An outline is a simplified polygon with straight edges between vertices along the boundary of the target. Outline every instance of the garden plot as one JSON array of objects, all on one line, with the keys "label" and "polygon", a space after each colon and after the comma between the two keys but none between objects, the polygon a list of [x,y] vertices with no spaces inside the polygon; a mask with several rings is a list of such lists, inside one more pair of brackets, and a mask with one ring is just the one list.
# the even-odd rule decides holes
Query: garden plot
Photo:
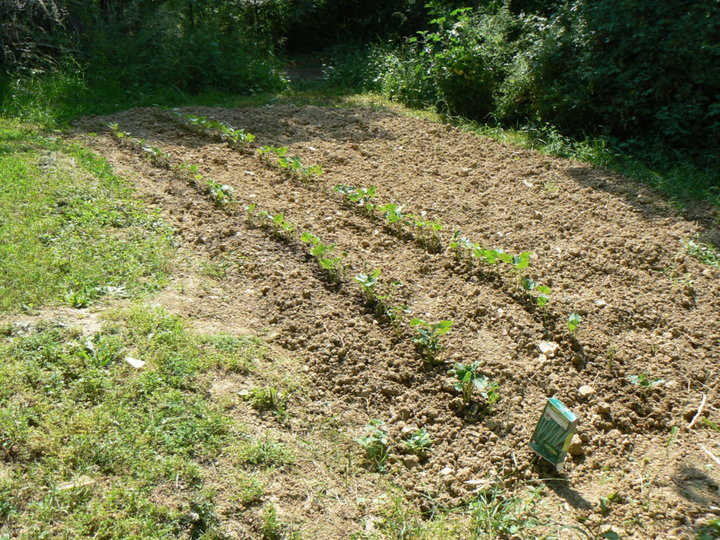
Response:
[{"label": "garden plot", "polygon": [[[719,241],[711,220],[684,221],[666,201],[607,172],[575,162],[540,155],[435,124],[380,111],[312,107],[270,106],[250,109],[132,110],[111,117],[87,119],[80,130],[99,134],[85,141],[121,170],[134,171],[140,192],[163,212],[187,244],[214,257],[235,292],[214,316],[249,320],[268,329],[277,344],[305,361],[317,390],[366,411],[369,429],[356,435],[368,451],[368,468],[391,476],[426,512],[461,505],[482,493],[519,490],[530,484],[545,489],[538,518],[578,526],[597,535],[611,525],[614,531],[648,538],[671,531],[681,535],[717,516],[719,473],[709,454],[720,455],[718,374],[720,370],[720,269],[693,258],[690,247]],[[579,435],[563,476],[552,472],[536,460],[527,444],[546,399],[557,396],[579,416]]]}]

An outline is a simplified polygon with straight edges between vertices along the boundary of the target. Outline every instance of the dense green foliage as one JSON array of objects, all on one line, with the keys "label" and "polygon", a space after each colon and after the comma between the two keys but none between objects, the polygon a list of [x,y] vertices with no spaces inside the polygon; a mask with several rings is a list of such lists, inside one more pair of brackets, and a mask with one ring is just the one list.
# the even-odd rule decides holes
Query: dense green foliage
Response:
[{"label": "dense green foliage", "polygon": [[492,3],[477,9],[468,8],[446,11],[438,7],[427,31],[421,31],[400,47],[377,55],[376,79],[380,89],[392,97],[416,105],[432,105],[460,115],[481,120],[492,118],[505,122],[530,121],[553,124],[572,134],[600,132],[623,138],[644,137],[651,133],[672,144],[710,146],[720,141],[720,42],[720,8],[716,1],[648,3],[624,0],[578,1],[542,3],[551,13],[515,13],[509,4]]}]

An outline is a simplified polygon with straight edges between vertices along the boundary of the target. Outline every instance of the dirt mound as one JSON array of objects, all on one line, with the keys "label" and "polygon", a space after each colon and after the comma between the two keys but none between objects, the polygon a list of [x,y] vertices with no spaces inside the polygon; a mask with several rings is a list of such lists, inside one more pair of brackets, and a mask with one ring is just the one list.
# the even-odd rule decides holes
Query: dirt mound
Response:
[{"label": "dirt mound", "polygon": [[[214,256],[233,285],[234,295],[219,302],[203,301],[184,307],[186,314],[243,322],[249,327],[270,329],[276,343],[306,362],[318,391],[366,409],[368,419],[383,419],[391,442],[389,467],[398,484],[417,498],[425,510],[462,504],[487,478],[511,490],[530,481],[550,488],[546,513],[566,523],[570,515],[592,531],[611,524],[616,532],[646,538],[686,533],[720,507],[718,468],[699,445],[718,455],[719,359],[720,270],[702,264],[687,254],[683,241],[717,234],[706,221],[687,222],[661,197],[614,174],[581,163],[549,157],[436,124],[383,111],[277,105],[247,109],[193,108],[182,112],[208,116],[255,135],[257,140],[242,151],[186,128],[168,112],[146,108],[83,121],[79,131],[100,133],[84,140],[120,170],[134,170],[140,192],[165,215],[187,244]],[[527,441],[548,397],[557,396],[580,417],[579,441],[562,476],[534,460]],[[381,212],[364,212],[333,187],[377,187],[376,205],[396,203],[418,220],[440,221],[441,250],[427,243],[415,229],[398,229],[384,220]],[[499,385],[500,400],[491,407],[478,395],[474,405],[464,404],[449,372],[455,363],[479,361],[482,374]],[[482,264],[467,253],[456,254],[447,247],[455,230],[481,248],[533,253],[527,269]],[[354,275],[371,273],[381,268],[380,282],[394,294],[393,304],[412,310],[397,328],[363,295]],[[453,320],[452,330],[441,338],[445,349],[438,364],[425,362],[407,322],[413,316],[430,322]],[[288,147],[288,153],[323,168],[323,174],[303,181],[257,157],[256,147]],[[308,231],[345,254],[340,281],[328,280],[297,235]],[[140,152],[110,136],[108,122],[169,156],[169,167],[152,165]],[[251,204],[293,223],[295,232],[284,234],[247,219],[243,206]],[[417,428],[426,428],[434,442],[424,460],[403,452],[400,442]],[[178,165],[195,165],[191,173],[226,189],[240,204],[222,206]],[[524,290],[523,279],[552,288],[547,306],[537,304],[537,291]],[[706,401],[693,429],[687,429],[704,395]],[[574,333],[566,322],[572,313],[582,317]],[[542,341],[558,345],[552,353],[541,354]]]}]

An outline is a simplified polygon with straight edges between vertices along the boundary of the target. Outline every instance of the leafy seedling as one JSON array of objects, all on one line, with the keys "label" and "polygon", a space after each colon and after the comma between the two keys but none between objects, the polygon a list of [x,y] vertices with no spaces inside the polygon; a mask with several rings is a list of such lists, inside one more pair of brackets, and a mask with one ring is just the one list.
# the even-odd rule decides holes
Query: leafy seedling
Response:
[{"label": "leafy seedling", "polygon": [[575,332],[583,318],[577,313],[573,313],[569,315],[567,323],[568,331],[572,334]]},{"label": "leafy seedling", "polygon": [[496,402],[500,399],[499,388],[499,384],[488,379],[479,372],[480,362],[475,361],[470,364],[457,363],[450,373],[456,377],[455,389],[461,392],[463,397],[463,401],[467,404],[472,403],[473,394],[477,390],[486,401],[488,409],[491,409]]},{"label": "leafy seedling", "polygon": [[206,185],[208,192],[215,203],[215,204],[221,208],[226,208],[229,204],[235,200],[235,194],[234,190],[231,186],[219,183],[213,180],[208,180]]},{"label": "leafy seedling", "polygon": [[654,378],[645,373],[640,374],[627,376],[628,380],[631,384],[639,386],[645,389],[650,390],[659,386],[665,383],[664,379],[658,378]]},{"label": "leafy seedling", "polygon": [[306,243],[310,245],[309,254],[315,258],[321,268],[333,282],[338,283],[341,281],[343,268],[342,261],[346,253],[343,253],[338,256],[330,256],[335,250],[335,244],[324,244],[319,237],[305,231],[300,237],[301,242]]},{"label": "leafy seedling", "polygon": [[370,420],[365,429],[366,435],[355,440],[364,448],[369,459],[371,460],[378,470],[382,471],[389,455],[388,442],[388,433],[383,429],[384,422],[380,420]]},{"label": "leafy seedling", "polygon": [[418,232],[417,238],[420,245],[431,252],[439,252],[442,248],[442,241],[439,233],[442,229],[442,225],[439,221],[431,220],[425,220],[416,216],[408,216]]},{"label": "leafy seedling", "polygon": [[355,276],[355,280],[360,284],[362,293],[365,299],[369,302],[377,302],[376,287],[378,283],[378,279],[381,273],[381,269],[376,269],[370,274],[359,274]]},{"label": "leafy seedling", "polygon": [[454,254],[457,262],[461,261],[464,254],[472,253],[477,246],[471,240],[466,237],[462,236],[460,231],[455,231],[452,236],[450,241],[448,247]]},{"label": "leafy seedling", "polygon": [[370,202],[376,195],[376,186],[371,186],[368,188],[355,188],[351,186],[337,185],[333,188],[338,192],[344,194],[346,197],[352,204],[361,208],[368,213],[373,211],[375,209],[375,205]]},{"label": "leafy seedling", "polygon": [[417,456],[423,460],[428,454],[433,442],[428,432],[423,428],[419,428],[411,434],[408,438],[403,441],[402,446],[406,451]]},{"label": "leafy seedling", "polygon": [[551,289],[549,287],[539,284],[530,278],[524,277],[521,281],[521,285],[522,289],[528,292],[535,291],[540,294],[534,297],[536,304],[539,308],[544,308],[550,300]]},{"label": "leafy seedling", "polygon": [[440,353],[444,350],[444,346],[440,341],[440,337],[450,331],[454,321],[445,320],[435,323],[430,323],[415,317],[410,321],[410,325],[416,329],[416,335],[412,340],[423,354],[426,360],[430,363],[435,363]]}]

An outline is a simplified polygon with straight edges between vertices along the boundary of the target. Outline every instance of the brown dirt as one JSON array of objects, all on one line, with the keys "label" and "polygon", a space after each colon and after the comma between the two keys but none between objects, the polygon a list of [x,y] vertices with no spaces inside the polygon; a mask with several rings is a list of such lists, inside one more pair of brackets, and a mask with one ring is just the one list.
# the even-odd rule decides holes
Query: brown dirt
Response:
[{"label": "brown dirt", "polygon": [[[473,480],[492,478],[512,490],[528,482],[546,486],[548,515],[563,523],[576,523],[596,533],[610,525],[623,536],[643,538],[689,536],[694,527],[718,515],[720,473],[698,444],[720,455],[719,434],[701,421],[687,431],[703,394],[708,397],[702,415],[720,425],[718,380],[720,351],[720,270],[705,266],[686,254],[681,241],[695,237],[720,242],[713,220],[700,210],[696,222],[682,218],[662,197],[615,174],[577,162],[550,157],[437,124],[385,111],[278,105],[247,109],[190,108],[186,112],[207,115],[257,135],[257,145],[287,146],[307,164],[321,164],[325,174],[310,181],[291,180],[254,155],[185,131],[159,110],[139,109],[79,123],[77,137],[107,158],[120,173],[134,179],[140,194],[174,226],[185,248],[210,255],[225,271],[222,296],[201,293],[171,303],[179,313],[207,321],[213,328],[262,328],[277,346],[304,361],[318,398],[330,401],[338,414],[357,409],[386,422],[393,444],[390,476],[425,509],[458,505],[472,497]],[[554,290],[545,314],[525,301],[511,273],[483,271],[456,263],[451,253],[428,253],[410,238],[393,235],[379,222],[347,206],[333,185],[377,186],[379,202],[403,203],[409,211],[442,221],[444,240],[456,229],[483,246],[534,252],[528,275]],[[348,253],[346,278],[340,288],[327,283],[301,243],[279,241],[237,215],[228,215],[171,170],[156,168],[130,149],[118,145],[104,127],[107,121],[171,154],[171,162],[197,164],[202,175],[233,187],[239,200],[276,212]],[[402,281],[401,297],[422,320],[454,320],[442,367],[426,367],[414,348],[407,328],[398,336],[366,307],[351,276],[382,267],[382,279]],[[570,459],[562,476],[534,460],[527,441],[549,396],[559,396],[580,418],[581,455]],[[492,412],[464,413],[448,372],[454,362],[480,360],[485,374],[500,384],[501,399]],[[435,440],[428,460],[407,468],[398,449],[403,427],[424,426]],[[651,391],[631,383],[627,377],[644,373],[666,381]],[[554,358],[540,358],[537,344],[546,339],[560,344]],[[584,317],[575,335],[569,335],[565,322],[572,311]],[[619,494],[604,512],[599,499]],[[593,394],[583,399],[577,389],[591,385]],[[308,510],[305,519],[324,519]]]}]

